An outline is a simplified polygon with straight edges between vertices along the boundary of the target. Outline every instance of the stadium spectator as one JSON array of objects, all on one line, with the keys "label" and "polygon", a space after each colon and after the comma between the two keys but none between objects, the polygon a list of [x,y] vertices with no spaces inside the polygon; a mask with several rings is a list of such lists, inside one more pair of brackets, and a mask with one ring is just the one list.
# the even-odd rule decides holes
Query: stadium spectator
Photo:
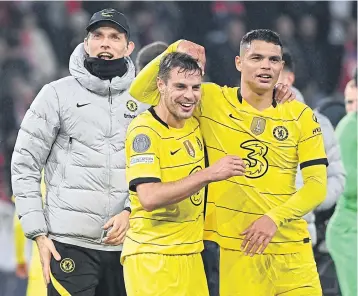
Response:
[{"label": "stadium spectator", "polygon": [[[338,125],[336,131],[337,138],[342,152],[342,161],[347,174],[346,184],[343,193],[338,202],[334,213],[327,226],[326,236],[327,248],[334,261],[341,291],[344,296],[352,296],[357,295],[357,150],[357,110],[347,113]],[[349,87],[354,87],[357,96],[357,85],[355,80],[347,82],[353,84]]]}]

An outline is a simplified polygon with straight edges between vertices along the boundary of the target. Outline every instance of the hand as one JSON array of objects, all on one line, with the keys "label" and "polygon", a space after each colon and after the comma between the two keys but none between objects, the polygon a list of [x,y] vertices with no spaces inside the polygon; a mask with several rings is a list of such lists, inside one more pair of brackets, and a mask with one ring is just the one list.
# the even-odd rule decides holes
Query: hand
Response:
[{"label": "hand", "polygon": [[21,279],[26,279],[28,276],[28,271],[27,264],[25,263],[21,263],[23,264],[17,264],[16,268],[16,272],[15,272],[17,277]]},{"label": "hand", "polygon": [[208,168],[210,176],[210,181],[214,182],[217,181],[225,180],[233,176],[243,176],[245,172],[245,164],[241,158],[237,156],[225,156],[214,164]]},{"label": "hand", "polygon": [[241,246],[241,250],[244,251],[247,256],[250,253],[251,258],[257,251],[261,255],[275,234],[277,230],[277,226],[272,219],[268,216],[265,215],[260,218],[251,224],[241,235],[246,235],[243,241]]},{"label": "hand", "polygon": [[285,103],[286,101],[290,102],[296,99],[296,95],[295,94],[290,87],[281,83],[279,83],[275,85],[275,97],[274,99],[279,103]]},{"label": "hand", "polygon": [[62,259],[60,255],[57,251],[51,239],[50,239],[44,235],[42,235],[35,238],[39,251],[43,274],[44,280],[46,285],[50,283],[50,269],[51,255],[58,261]]},{"label": "hand", "polygon": [[111,227],[112,227],[110,231],[108,232],[106,237],[103,240],[104,243],[111,245],[119,245],[123,243],[125,236],[126,233],[129,228],[129,217],[130,213],[126,210],[123,210],[121,213],[114,216],[103,226],[103,229],[107,230]]},{"label": "hand", "polygon": [[206,74],[205,73],[206,58],[205,53],[205,48],[202,46],[192,42],[186,40],[182,40],[179,44],[177,48],[177,52],[180,52],[185,53],[191,56],[195,59],[197,60],[199,66],[202,70],[202,75]]}]

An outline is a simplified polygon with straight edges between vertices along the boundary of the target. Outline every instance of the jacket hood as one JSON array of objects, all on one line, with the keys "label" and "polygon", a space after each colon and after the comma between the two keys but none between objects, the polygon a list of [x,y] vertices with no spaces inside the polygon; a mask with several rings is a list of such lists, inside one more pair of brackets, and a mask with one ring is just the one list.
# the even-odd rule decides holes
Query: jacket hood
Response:
[{"label": "jacket hood", "polygon": [[132,61],[129,57],[124,57],[128,65],[128,72],[121,77],[114,77],[111,82],[108,80],[103,80],[93,75],[86,69],[84,65],[84,61],[87,55],[84,49],[84,44],[82,43],[75,48],[70,58],[69,65],[69,69],[70,73],[82,86],[91,91],[95,93],[103,96],[108,94],[109,85],[113,94],[120,93],[128,89],[130,85],[135,77],[135,69],[134,65]]}]

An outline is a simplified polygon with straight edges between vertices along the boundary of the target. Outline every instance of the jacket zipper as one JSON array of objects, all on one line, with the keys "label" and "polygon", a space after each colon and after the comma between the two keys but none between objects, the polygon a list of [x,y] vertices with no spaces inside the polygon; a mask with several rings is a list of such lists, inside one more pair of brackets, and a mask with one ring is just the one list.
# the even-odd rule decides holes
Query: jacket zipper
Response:
[{"label": "jacket zipper", "polygon": [[110,129],[108,141],[108,218],[110,214],[110,196],[111,178],[111,155],[110,150],[111,152],[110,138],[112,135],[112,95],[110,85],[109,88],[109,95],[108,99],[109,105]]}]

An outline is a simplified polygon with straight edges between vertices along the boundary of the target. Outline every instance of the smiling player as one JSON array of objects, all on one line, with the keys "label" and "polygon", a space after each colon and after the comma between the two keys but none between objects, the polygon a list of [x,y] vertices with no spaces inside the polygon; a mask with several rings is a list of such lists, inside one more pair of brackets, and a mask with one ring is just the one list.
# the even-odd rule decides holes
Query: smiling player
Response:
[{"label": "smiling player", "polygon": [[244,163],[239,157],[231,156],[223,157],[210,167],[205,168],[204,159],[204,146],[198,122],[192,115],[195,108],[200,102],[202,73],[195,60],[187,54],[179,53],[172,53],[163,57],[160,63],[157,84],[160,91],[160,100],[157,106],[148,110],[133,120],[128,129],[126,144],[127,174],[131,198],[132,210],[129,229],[125,240],[122,256],[126,288],[128,296],[157,295],[169,295],[173,296],[192,295],[200,296],[209,295],[203,265],[200,253],[203,249],[204,205],[204,188],[208,183],[223,180],[233,176],[242,176],[244,172]]}]

